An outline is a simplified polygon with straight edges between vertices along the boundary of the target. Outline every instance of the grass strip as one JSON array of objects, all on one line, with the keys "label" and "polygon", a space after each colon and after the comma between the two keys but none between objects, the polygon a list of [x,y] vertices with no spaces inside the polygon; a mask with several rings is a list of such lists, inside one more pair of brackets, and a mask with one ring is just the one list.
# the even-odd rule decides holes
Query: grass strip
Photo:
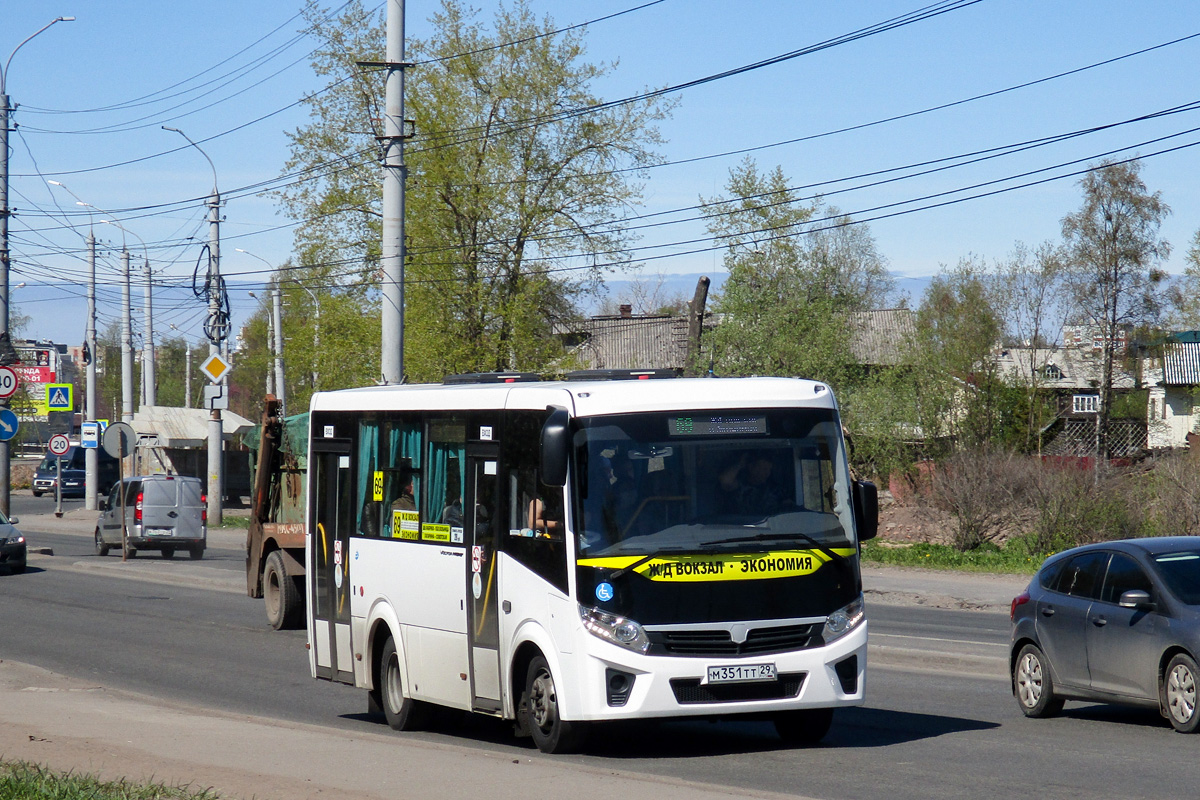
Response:
[{"label": "grass strip", "polygon": [[219,796],[208,789],[197,790],[187,786],[169,786],[153,783],[136,783],[125,780],[105,781],[86,775],[54,772],[38,765],[20,761],[2,761],[0,765],[0,800],[218,800]]}]

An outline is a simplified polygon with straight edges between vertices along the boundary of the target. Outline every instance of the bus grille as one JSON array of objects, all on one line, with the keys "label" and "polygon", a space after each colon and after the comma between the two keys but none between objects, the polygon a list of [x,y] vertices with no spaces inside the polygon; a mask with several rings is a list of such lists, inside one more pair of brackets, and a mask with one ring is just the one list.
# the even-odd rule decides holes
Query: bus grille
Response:
[{"label": "bus grille", "polygon": [[651,644],[650,654],[685,656],[731,656],[768,654],[806,649],[823,645],[820,623],[776,627],[766,627],[749,630],[745,642],[739,643],[732,640],[729,631],[720,629],[698,630],[653,630],[647,631]]},{"label": "bus grille", "polygon": [[699,678],[688,679],[678,678],[670,681],[677,703],[683,704],[743,702],[782,699],[796,697],[802,688],[807,673],[781,673],[776,681],[758,683],[702,684]]}]

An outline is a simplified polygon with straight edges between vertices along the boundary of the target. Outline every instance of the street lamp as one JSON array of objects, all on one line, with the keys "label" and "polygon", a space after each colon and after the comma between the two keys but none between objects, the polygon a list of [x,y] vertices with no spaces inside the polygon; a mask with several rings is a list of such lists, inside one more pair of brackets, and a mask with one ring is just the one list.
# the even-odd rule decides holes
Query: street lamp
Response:
[{"label": "street lamp", "polygon": [[[21,47],[56,23],[74,21],[74,16],[59,16],[23,40],[13,49],[0,72],[0,340],[6,345],[0,348],[0,359],[13,353],[9,331],[10,314],[9,301],[9,282],[10,260],[8,219],[11,214],[8,197],[9,166],[8,161],[9,148],[8,139],[11,105],[6,86],[7,77],[12,60]],[[11,466],[8,440],[0,441],[0,510],[7,514],[10,509]],[[8,399],[0,399],[0,407],[8,407]]]},{"label": "street lamp", "polygon": [[[70,189],[59,181],[48,179],[48,183],[65,191],[76,199],[76,204],[87,209],[89,216],[89,233],[85,240],[87,245],[89,273],[88,292],[88,313],[86,325],[85,344],[87,351],[86,379],[84,419],[93,422],[98,419],[97,396],[97,341],[96,318],[96,241],[94,233],[94,222],[93,207],[81,199]],[[98,453],[95,448],[85,448],[85,508],[90,511],[98,509]]]},{"label": "street lamp", "polygon": [[173,323],[169,323],[169,327],[180,334],[183,340],[185,347],[185,380],[184,399],[183,408],[191,408],[191,395],[192,391],[191,378],[192,371],[191,364],[192,353],[191,344],[186,334]]},{"label": "street lamp", "polygon": [[[219,270],[219,242],[220,202],[215,165],[204,150],[180,129],[163,125],[162,129],[178,133],[208,161],[213,173],[213,188],[208,202],[209,212],[209,270],[207,278],[209,319],[205,327],[206,336],[209,340],[210,358],[217,353],[219,346],[226,338],[228,330],[228,320],[223,307],[224,292]],[[220,408],[214,406],[210,411],[208,438],[207,476],[209,524],[219,526],[222,522],[224,481],[222,416]],[[226,387],[228,379],[222,378],[221,385]]]}]

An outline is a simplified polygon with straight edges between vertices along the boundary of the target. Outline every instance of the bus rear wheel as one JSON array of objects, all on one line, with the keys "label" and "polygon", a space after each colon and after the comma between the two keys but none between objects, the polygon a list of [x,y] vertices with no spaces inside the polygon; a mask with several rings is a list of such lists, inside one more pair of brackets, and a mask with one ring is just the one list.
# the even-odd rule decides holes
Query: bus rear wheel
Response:
[{"label": "bus rear wheel", "polygon": [[522,698],[522,706],[527,715],[528,726],[533,739],[540,751],[549,754],[569,753],[578,750],[586,737],[586,724],[579,722],[569,722],[561,718],[555,682],[545,656],[539,655],[532,659],[528,667],[525,692]]},{"label": "bus rear wheel", "polygon": [[378,678],[379,694],[379,703],[390,727],[398,731],[412,731],[422,729],[428,721],[429,707],[426,703],[405,697],[403,689],[403,679],[394,639],[389,638],[383,648]]},{"label": "bus rear wheel", "polygon": [[788,744],[799,746],[809,746],[818,744],[831,728],[833,716],[833,708],[796,710],[778,714],[772,719],[778,735]]}]

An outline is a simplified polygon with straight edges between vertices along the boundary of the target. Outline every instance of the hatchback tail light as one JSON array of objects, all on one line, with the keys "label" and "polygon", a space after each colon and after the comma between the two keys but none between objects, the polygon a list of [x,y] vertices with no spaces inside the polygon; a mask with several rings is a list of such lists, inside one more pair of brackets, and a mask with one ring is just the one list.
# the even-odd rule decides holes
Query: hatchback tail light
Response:
[{"label": "hatchback tail light", "polygon": [[202,494],[201,503],[202,501],[202,523],[207,524],[207,498],[206,494]]},{"label": "hatchback tail light", "polygon": [[143,501],[144,493],[140,491],[136,496],[134,516],[135,523],[141,523],[143,518]]},{"label": "hatchback tail light", "polygon": [[1010,622],[1014,620],[1016,611],[1018,607],[1027,603],[1030,602],[1031,598],[1028,592],[1022,592],[1021,594],[1015,597],[1012,601],[1010,609]]}]

